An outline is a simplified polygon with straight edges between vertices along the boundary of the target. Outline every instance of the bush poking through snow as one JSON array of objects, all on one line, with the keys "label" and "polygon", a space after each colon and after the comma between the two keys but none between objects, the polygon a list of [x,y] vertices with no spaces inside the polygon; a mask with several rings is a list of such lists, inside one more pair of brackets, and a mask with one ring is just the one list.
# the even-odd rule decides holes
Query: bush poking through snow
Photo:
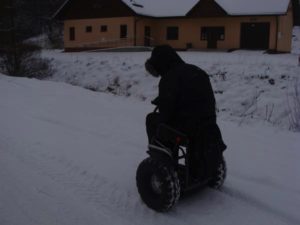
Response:
[{"label": "bush poking through snow", "polygon": [[265,119],[266,121],[271,123],[272,122],[271,120],[274,110],[275,105],[273,104],[267,104],[266,107],[265,115]]},{"label": "bush poking through snow", "polygon": [[275,80],[273,79],[269,79],[269,83],[272,85],[275,85]]},{"label": "bush poking through snow", "polygon": [[290,124],[290,129],[294,131],[300,131],[300,97],[299,86],[299,82],[296,82],[296,83],[294,87],[294,92],[291,101],[292,102],[288,101],[288,102],[290,114],[289,118]]},{"label": "bush poking through snow", "polygon": [[14,46],[5,48],[1,50],[0,55],[0,70],[7,75],[21,77],[37,78],[42,79],[51,76],[53,72],[50,65],[50,60],[41,58],[40,54],[41,50],[39,46],[29,43],[19,43]]},{"label": "bush poking through snow", "polygon": [[63,24],[60,22],[53,20],[51,22],[47,24],[46,30],[46,34],[48,38],[50,45],[49,47],[56,49],[62,49],[63,47],[63,31],[62,33],[63,28]]}]

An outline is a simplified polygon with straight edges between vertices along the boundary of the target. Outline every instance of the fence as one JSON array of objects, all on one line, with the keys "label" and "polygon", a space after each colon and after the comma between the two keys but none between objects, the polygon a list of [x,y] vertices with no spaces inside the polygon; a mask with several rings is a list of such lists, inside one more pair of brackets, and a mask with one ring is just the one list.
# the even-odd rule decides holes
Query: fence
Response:
[{"label": "fence", "polygon": [[150,37],[138,38],[129,37],[127,38],[115,38],[103,39],[91,42],[77,43],[75,47],[74,45],[74,48],[82,48],[93,49],[100,48],[98,49],[110,48],[123,47],[127,47],[136,46],[136,43],[143,43],[142,46],[147,45],[145,46],[154,46],[154,39]]}]

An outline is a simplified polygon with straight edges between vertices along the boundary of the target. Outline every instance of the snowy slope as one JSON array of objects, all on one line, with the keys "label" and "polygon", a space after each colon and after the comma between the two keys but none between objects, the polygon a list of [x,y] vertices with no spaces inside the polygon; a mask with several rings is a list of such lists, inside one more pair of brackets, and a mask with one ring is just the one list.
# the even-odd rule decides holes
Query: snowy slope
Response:
[{"label": "snowy slope", "polygon": [[300,224],[300,183],[299,166],[300,154],[299,149],[300,143],[299,134],[285,131],[279,131],[259,125],[250,127],[240,126],[230,122],[219,122],[226,142],[229,148],[226,154],[229,169],[228,178],[222,191],[204,190],[182,199],[174,210],[167,214],[158,214],[148,209],[140,200],[135,185],[135,172],[138,164],[146,155],[146,140],[144,124],[144,117],[152,108],[148,102],[89,91],[82,88],[61,83],[0,76],[0,225],[105,225],[110,224],[117,225],[150,224],[163,225],[220,224],[224,225],[241,224],[246,225],[287,224],[291,225]]},{"label": "snowy slope", "polygon": [[[221,52],[178,52],[187,63],[195,64],[208,72],[214,89],[217,102],[217,107],[222,118],[228,120],[243,124],[261,123],[286,129],[290,128],[291,105],[293,104],[293,95],[296,85],[300,86],[299,76],[300,72],[300,66],[298,66],[298,56],[293,54],[279,54],[273,55],[265,54],[261,51],[236,51],[231,53]],[[137,99],[149,101],[157,96],[157,85],[159,80],[152,77],[145,71],[144,64],[145,60],[150,56],[151,52],[125,53],[105,53],[101,52],[85,53],[62,53],[58,51],[45,51],[43,55],[51,60],[56,71],[51,80],[68,83],[88,88],[93,90],[105,92],[112,92],[118,95],[132,97]]]}]

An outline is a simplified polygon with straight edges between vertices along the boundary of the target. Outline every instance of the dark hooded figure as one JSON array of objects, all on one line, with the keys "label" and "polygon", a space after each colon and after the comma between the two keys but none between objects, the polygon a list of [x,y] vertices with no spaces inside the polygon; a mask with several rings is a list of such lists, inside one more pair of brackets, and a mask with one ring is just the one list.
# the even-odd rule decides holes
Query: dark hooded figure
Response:
[{"label": "dark hooded figure", "polygon": [[165,45],[154,47],[150,58],[146,61],[145,66],[146,70],[155,77],[161,77],[158,96],[152,103],[158,106],[159,113],[150,113],[146,119],[147,134],[149,139],[149,144],[155,135],[157,127],[161,123],[166,124],[188,135],[191,141],[191,155],[194,160],[193,167],[197,168],[197,159],[203,151],[210,152],[210,157],[214,158],[218,161],[226,147],[222,139],[221,133],[216,121],[215,98],[209,78],[206,72],[196,66],[185,63],[172,47]]}]

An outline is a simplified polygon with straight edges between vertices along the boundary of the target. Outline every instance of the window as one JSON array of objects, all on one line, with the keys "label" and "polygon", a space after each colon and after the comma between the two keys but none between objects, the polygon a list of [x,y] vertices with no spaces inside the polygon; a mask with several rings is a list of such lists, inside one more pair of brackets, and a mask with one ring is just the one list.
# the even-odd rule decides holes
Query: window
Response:
[{"label": "window", "polygon": [[75,27],[70,27],[69,30],[69,37],[70,41],[74,41],[75,39]]},{"label": "window", "polygon": [[91,33],[92,31],[92,26],[86,26],[86,33]]},{"label": "window", "polygon": [[179,31],[178,27],[167,27],[167,35],[166,39],[169,40],[178,40],[179,32]]},{"label": "window", "polygon": [[121,25],[120,28],[120,38],[127,38],[127,25]]},{"label": "window", "polygon": [[207,27],[202,27],[201,30],[201,40],[207,40],[208,32],[208,31]]},{"label": "window", "polygon": [[224,27],[202,27],[201,30],[201,40],[205,40],[212,39],[212,38],[218,40],[225,40],[225,31]]},{"label": "window", "polygon": [[108,28],[107,30],[107,25],[103,25],[100,27],[100,31],[103,32],[107,32]]}]

